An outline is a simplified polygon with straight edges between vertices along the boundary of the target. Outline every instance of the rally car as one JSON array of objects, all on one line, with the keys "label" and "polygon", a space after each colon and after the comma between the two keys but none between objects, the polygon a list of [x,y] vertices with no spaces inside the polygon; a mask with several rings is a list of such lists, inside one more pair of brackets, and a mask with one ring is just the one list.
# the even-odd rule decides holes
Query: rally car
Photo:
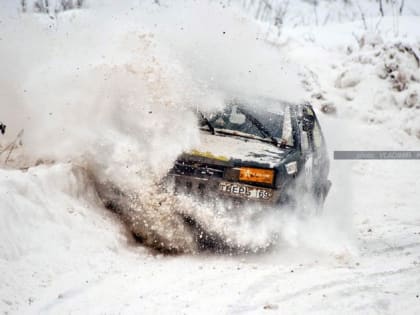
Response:
[{"label": "rally car", "polygon": [[278,100],[262,98],[252,100],[230,100],[222,110],[210,113],[197,112],[200,124],[201,145],[179,156],[169,174],[174,180],[176,193],[184,193],[215,200],[222,198],[245,202],[257,202],[273,204],[295,204],[302,194],[311,194],[318,204],[322,204],[332,183],[328,180],[329,163],[324,136],[311,104],[292,104]]}]

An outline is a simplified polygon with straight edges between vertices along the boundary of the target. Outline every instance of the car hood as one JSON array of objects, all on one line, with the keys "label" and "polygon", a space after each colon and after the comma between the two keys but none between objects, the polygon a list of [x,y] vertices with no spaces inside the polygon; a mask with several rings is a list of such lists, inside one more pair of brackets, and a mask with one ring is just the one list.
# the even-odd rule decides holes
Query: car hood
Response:
[{"label": "car hood", "polygon": [[250,165],[255,164],[259,166],[273,168],[281,164],[281,162],[287,153],[287,151],[279,148],[272,144],[256,140],[236,136],[212,134],[204,131],[200,131],[201,143],[188,153],[190,155],[204,157],[222,161],[233,161],[249,163]]}]

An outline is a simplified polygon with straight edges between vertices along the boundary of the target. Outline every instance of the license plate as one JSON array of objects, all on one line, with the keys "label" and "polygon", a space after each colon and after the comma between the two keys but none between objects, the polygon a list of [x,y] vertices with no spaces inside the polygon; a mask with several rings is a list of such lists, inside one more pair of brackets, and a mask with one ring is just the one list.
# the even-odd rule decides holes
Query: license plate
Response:
[{"label": "license plate", "polygon": [[252,186],[235,183],[223,182],[219,182],[219,191],[233,196],[252,199],[256,199],[269,200],[272,196],[272,192],[268,189],[254,187]]}]

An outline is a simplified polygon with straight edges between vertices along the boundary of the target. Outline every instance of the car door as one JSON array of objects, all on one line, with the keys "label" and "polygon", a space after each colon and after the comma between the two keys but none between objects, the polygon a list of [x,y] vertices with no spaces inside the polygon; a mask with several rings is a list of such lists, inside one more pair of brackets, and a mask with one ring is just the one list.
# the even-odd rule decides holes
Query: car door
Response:
[{"label": "car door", "polygon": [[329,162],[324,137],[319,122],[311,105],[308,104],[303,106],[302,111],[302,121],[301,144],[301,148],[304,161],[305,175],[308,188],[311,187],[315,193],[319,193],[321,189],[324,190],[324,186],[326,185],[329,168]]}]

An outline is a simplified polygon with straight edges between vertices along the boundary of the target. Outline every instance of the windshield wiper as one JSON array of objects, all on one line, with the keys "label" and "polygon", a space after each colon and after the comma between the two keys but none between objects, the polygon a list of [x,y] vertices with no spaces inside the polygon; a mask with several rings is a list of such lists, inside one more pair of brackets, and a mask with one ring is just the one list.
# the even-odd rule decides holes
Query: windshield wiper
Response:
[{"label": "windshield wiper", "polygon": [[251,121],[251,123],[265,136],[263,137],[269,138],[274,145],[278,146],[279,144],[276,138],[272,136],[272,135],[264,126],[261,122],[245,110],[241,108],[238,107],[237,109],[245,115],[247,119]]},{"label": "windshield wiper", "polygon": [[203,122],[208,126],[210,131],[213,135],[215,134],[215,130],[214,128],[208,119],[200,112],[199,113],[201,117],[202,122]]}]

